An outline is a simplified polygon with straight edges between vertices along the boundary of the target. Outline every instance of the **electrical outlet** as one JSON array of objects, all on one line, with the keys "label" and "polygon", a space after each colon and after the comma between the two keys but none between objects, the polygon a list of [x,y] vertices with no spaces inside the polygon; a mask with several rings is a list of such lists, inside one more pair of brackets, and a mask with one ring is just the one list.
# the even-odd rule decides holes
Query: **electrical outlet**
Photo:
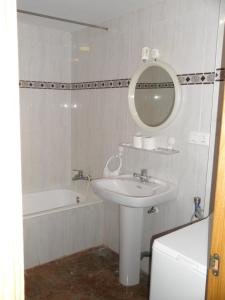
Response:
[{"label": "electrical outlet", "polygon": [[208,133],[199,132],[195,131],[194,131],[190,132],[190,133],[188,142],[192,144],[202,145],[205,146],[209,146],[210,138],[210,134]]}]

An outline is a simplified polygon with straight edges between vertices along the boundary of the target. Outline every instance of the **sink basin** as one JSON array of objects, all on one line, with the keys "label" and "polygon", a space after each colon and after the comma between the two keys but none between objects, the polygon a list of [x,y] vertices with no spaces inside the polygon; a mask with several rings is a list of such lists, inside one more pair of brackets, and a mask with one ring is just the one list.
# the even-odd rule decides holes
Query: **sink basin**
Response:
[{"label": "sink basin", "polygon": [[174,198],[175,194],[175,185],[171,183],[158,179],[151,177],[148,182],[141,182],[140,179],[136,178],[131,175],[124,175],[113,178],[104,178],[93,180],[91,183],[93,189],[95,193],[105,200],[112,201],[124,206],[140,208],[148,207],[161,204],[170,200]]},{"label": "sink basin", "polygon": [[174,184],[155,178],[151,177],[148,182],[141,182],[140,179],[130,175],[123,175],[116,177],[96,179],[91,181],[92,188],[96,194],[105,200],[114,202],[120,205],[120,216],[119,267],[119,280],[122,285],[126,286],[130,286],[138,284],[140,279],[140,263],[142,240],[143,224],[144,208],[158,205],[171,200],[175,199],[175,195],[176,189]]}]

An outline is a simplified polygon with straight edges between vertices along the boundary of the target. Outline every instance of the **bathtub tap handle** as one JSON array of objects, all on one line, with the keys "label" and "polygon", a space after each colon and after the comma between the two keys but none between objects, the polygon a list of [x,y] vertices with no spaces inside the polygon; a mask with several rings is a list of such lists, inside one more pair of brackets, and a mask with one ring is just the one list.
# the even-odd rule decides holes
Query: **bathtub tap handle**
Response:
[{"label": "bathtub tap handle", "polygon": [[76,177],[74,176],[82,177],[83,175],[83,170],[79,169],[73,169],[72,172],[76,172],[77,173],[73,176]]},{"label": "bathtub tap handle", "polygon": [[72,181],[78,180],[83,178],[83,170],[78,169],[74,169],[71,171],[75,173],[72,178]]},{"label": "bathtub tap handle", "polygon": [[86,176],[84,176],[83,171],[84,170],[74,169],[71,171],[76,172],[74,176],[72,177],[72,181],[81,180],[85,180],[89,181],[91,180],[91,176],[90,175]]}]

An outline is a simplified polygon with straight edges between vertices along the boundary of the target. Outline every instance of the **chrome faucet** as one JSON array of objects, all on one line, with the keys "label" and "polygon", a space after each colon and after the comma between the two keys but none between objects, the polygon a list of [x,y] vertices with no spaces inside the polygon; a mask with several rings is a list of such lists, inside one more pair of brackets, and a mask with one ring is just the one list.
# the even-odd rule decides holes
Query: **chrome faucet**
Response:
[{"label": "chrome faucet", "polygon": [[91,176],[90,175],[86,176],[83,175],[83,170],[79,170],[75,169],[71,171],[76,172],[76,174],[72,177],[72,181],[83,180],[87,180],[87,181],[91,180]]},{"label": "chrome faucet", "polygon": [[141,169],[141,173],[140,174],[138,173],[133,173],[133,176],[139,178],[142,183],[146,183],[149,182],[148,170],[146,169]]}]

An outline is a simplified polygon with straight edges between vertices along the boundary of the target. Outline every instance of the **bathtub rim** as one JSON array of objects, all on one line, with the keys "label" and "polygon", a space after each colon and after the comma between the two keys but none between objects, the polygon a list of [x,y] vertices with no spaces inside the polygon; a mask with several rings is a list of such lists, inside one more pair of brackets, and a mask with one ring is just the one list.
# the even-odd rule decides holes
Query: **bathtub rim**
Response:
[{"label": "bathtub rim", "polygon": [[[82,194],[80,190],[79,192],[73,189],[64,189],[77,193],[81,198],[82,196],[85,197],[87,199],[91,198],[93,199],[94,197],[94,200],[87,200],[84,202],[76,203],[65,205],[63,205],[59,207],[47,209],[35,212],[28,213],[26,214],[22,214],[23,221],[24,220],[25,220],[41,216],[55,213],[59,213],[61,212],[88,206],[95,205],[103,203],[103,200],[100,198],[96,198],[96,195],[94,194],[87,193],[87,195],[83,195],[85,194],[85,192],[83,193]],[[51,191],[63,190],[61,189],[51,189],[53,190],[49,190],[38,192],[36,193],[43,193]],[[37,194],[35,193],[27,193],[22,196],[25,196],[31,194]]]}]

